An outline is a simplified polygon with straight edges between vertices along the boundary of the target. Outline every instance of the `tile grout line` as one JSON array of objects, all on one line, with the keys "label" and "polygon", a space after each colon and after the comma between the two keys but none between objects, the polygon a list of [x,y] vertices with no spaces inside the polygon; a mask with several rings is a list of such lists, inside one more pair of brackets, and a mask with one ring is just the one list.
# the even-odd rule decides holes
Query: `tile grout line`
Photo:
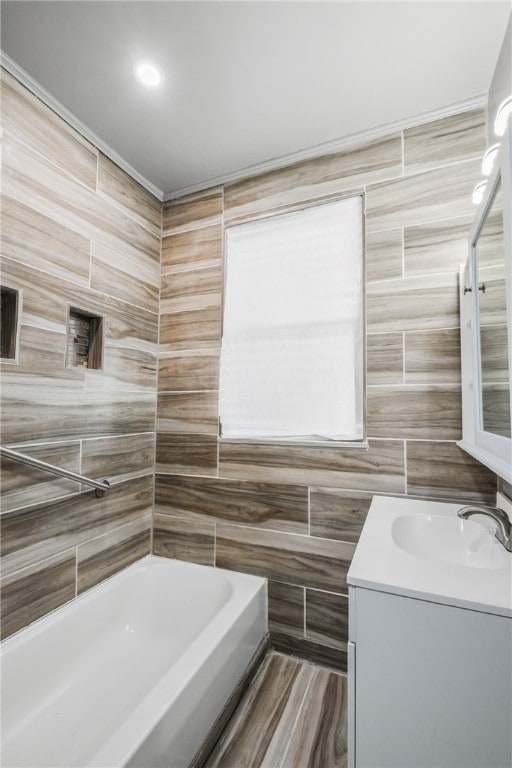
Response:
[{"label": "tile grout line", "polygon": [[[282,534],[289,536],[299,536],[303,538],[308,538],[313,542],[328,542],[334,544],[350,545],[355,547],[357,542],[345,540],[316,536],[310,536],[306,533],[302,533],[295,531],[291,531],[273,528],[265,528],[260,526],[214,518],[210,520],[206,519],[208,517],[204,512],[202,517],[198,518],[182,511],[175,511],[171,506],[171,511],[167,512],[162,509],[170,505],[168,504],[159,503],[156,513],[174,520],[181,520],[190,523],[203,523],[206,525],[221,525],[226,527],[263,533]],[[375,493],[379,495],[394,496],[401,495],[399,492],[387,493],[376,491]],[[312,589],[319,589],[319,591],[330,592],[328,590],[312,587]]]},{"label": "tile grout line", "polygon": [[402,279],[406,277],[405,262],[405,226],[401,226],[401,246],[402,268]]},{"label": "tile grout line", "polygon": [[[299,537],[302,539],[309,539],[312,543],[316,542],[320,543],[327,542],[333,545],[337,545],[341,544],[355,547],[357,542],[334,539],[326,537],[314,536],[310,536],[306,533],[302,533],[298,532],[272,528],[265,528],[260,526],[250,525],[244,523],[215,520],[215,523],[239,530],[247,530],[265,533],[269,533],[281,535]],[[169,516],[188,520],[193,519],[186,515],[180,514],[171,514]],[[382,495],[397,495],[391,492],[385,493],[378,491],[374,491],[375,494]],[[397,442],[403,442],[403,440],[397,440]]]},{"label": "tile grout line", "polygon": [[405,386],[406,384],[406,364],[405,343],[405,337],[406,333],[404,330],[402,333],[402,385]]},{"label": "tile grout line", "polygon": [[202,264],[198,262],[191,262],[190,265],[186,265],[181,268],[171,269],[167,268],[162,273],[162,277],[170,277],[178,275],[188,274],[194,272],[201,272],[207,270],[211,270],[220,266],[221,266],[221,259],[213,259],[209,262]]},{"label": "tile grout line", "polygon": [[150,524],[150,553],[154,553],[154,520],[156,512],[156,478],[157,474],[156,469],[157,464],[158,414],[158,403],[160,392],[159,388],[160,374],[160,341],[161,313],[160,309],[161,303],[162,279],[163,230],[164,204],[162,201],[160,213],[160,242],[159,265],[158,303],[156,349],[156,369],[154,403],[154,410],[153,433],[154,437],[153,460],[153,494]]},{"label": "tile grout line", "polygon": [[75,599],[78,595],[78,544],[75,548]]},{"label": "tile grout line", "polygon": [[471,213],[456,213],[458,214],[447,216],[442,216],[432,219],[415,223],[410,223],[402,225],[397,224],[393,227],[385,227],[381,229],[372,229],[370,234],[375,235],[388,233],[402,228],[404,229],[415,229],[415,228],[428,226],[431,224],[443,224],[446,222],[459,222],[459,226],[465,226],[469,229],[473,220],[473,217]]},{"label": "tile grout line", "polygon": [[[99,199],[104,202],[113,207],[124,216],[142,228],[153,237],[160,237],[148,222],[150,220],[141,215],[139,218],[137,214],[127,207],[123,206],[123,204],[107,192],[101,189],[97,189],[96,193]],[[137,183],[135,179],[132,180]],[[152,194],[148,191],[150,195]]]},{"label": "tile grout line", "polygon": [[[172,237],[176,235],[185,234],[199,230],[202,230],[216,226],[222,226],[222,214],[215,214],[210,220],[206,219],[200,219],[171,228],[164,229],[162,224],[162,240]],[[177,198],[174,200],[164,201],[163,206],[183,200],[183,198]]]},{"label": "tile grout line", "polygon": [[[109,294],[74,280],[69,277],[54,273],[40,267],[29,265],[16,258],[4,255],[2,258],[7,264],[11,264],[17,268],[22,267],[28,268],[32,272],[41,273],[52,280],[57,280],[68,284],[64,286],[74,290],[86,289],[92,292],[94,298],[101,297],[106,297],[111,300],[148,314],[156,317],[154,318],[159,318],[159,310],[155,311],[134,302],[127,301],[126,299],[119,298],[112,294]],[[29,325],[32,327],[41,327],[46,330],[45,326],[40,326],[29,323],[23,323],[23,325]],[[121,346],[112,343],[110,342],[112,346]],[[97,242],[90,239],[90,243]],[[136,350],[140,347],[132,347]]]},{"label": "tile grout line", "polygon": [[[450,382],[446,381],[430,381],[426,382],[421,382],[407,381],[399,382],[379,384],[368,384],[368,388],[375,389],[387,389],[394,390],[405,386],[412,389],[419,389],[423,388],[432,391],[437,387],[447,388],[446,387],[460,388],[461,384],[460,381],[454,381]],[[403,358],[403,365],[405,365],[405,358]],[[370,437],[369,439],[374,439]]]},{"label": "tile grout line", "polygon": [[[45,153],[23,139],[20,138],[11,131],[4,130],[3,137],[5,144],[10,141],[23,149],[28,150],[29,153],[35,155],[36,160],[41,160],[46,164],[50,165],[52,169],[57,169],[69,180],[80,185],[81,188],[92,194],[97,194],[98,162],[98,148],[94,146],[91,142],[88,142],[89,146],[84,148],[88,153],[94,155],[96,159],[96,179],[94,188],[88,185],[80,176],[76,175],[69,169],[53,160]],[[72,129],[76,134],[80,135],[80,132]],[[39,100],[38,96],[34,97]]]},{"label": "tile grout line", "polygon": [[[79,184],[81,188],[94,195],[101,201],[110,205],[114,208],[126,218],[140,227],[147,233],[155,237],[159,236],[151,229],[139,219],[128,213],[128,209],[124,208],[119,202],[106,193],[99,189],[99,154],[101,151],[90,142],[90,145],[94,151],[91,153],[89,148],[85,147],[90,153],[94,155],[96,160],[95,179],[94,187],[89,186],[80,176],[75,174],[68,168],[52,159],[38,148],[15,135],[10,130],[8,134],[9,139],[22,148],[39,158],[53,169],[56,169],[65,176],[68,181]],[[83,234],[71,227],[66,227],[77,234]],[[28,203],[23,203],[36,211],[38,210]],[[79,131],[75,132],[80,135]],[[152,193],[147,190],[153,197]],[[137,183],[136,179],[132,179]]]},{"label": "tile grout line", "polygon": [[432,332],[446,331],[455,332],[460,331],[460,326],[447,326],[445,327],[441,327],[422,329],[417,329],[388,331],[381,331],[371,332],[367,333],[367,336],[375,337],[392,334],[398,334],[402,333],[407,334],[432,334]]},{"label": "tile grout line", "polygon": [[3,581],[12,577],[16,576],[25,571],[30,571],[34,574],[41,570],[43,570],[47,567],[47,563],[52,560],[56,560],[60,558],[65,559],[65,555],[70,555],[75,552],[75,559],[78,546],[79,545],[66,547],[62,550],[46,556],[38,560],[7,571],[8,572],[2,575],[1,580]]},{"label": "tile grout line", "polygon": [[403,443],[404,453],[404,493],[407,497],[408,493],[408,473],[407,450],[407,439],[404,439]]},{"label": "tile grout line", "polygon": [[312,486],[308,485],[307,490],[308,515],[308,535],[311,536],[311,487]]},{"label": "tile grout line", "polygon": [[[219,353],[216,370],[217,370],[217,390],[213,390],[217,395],[217,430],[216,434],[217,442],[217,454],[216,477],[220,478],[220,458],[221,432],[222,426],[220,408],[220,367],[222,343],[223,310],[225,270],[225,247],[226,243],[225,226],[225,187],[223,183],[221,187],[221,209],[219,227],[220,225],[220,255],[219,259],[220,265],[220,305],[219,310],[220,314],[219,339],[218,343]],[[215,527],[215,546],[216,544],[216,535],[217,531]]]},{"label": "tile grout line", "polygon": [[[377,289],[380,285],[386,288],[391,282],[400,285],[407,281],[408,282],[438,278],[455,277],[455,270],[447,270],[443,271],[418,273],[409,273],[402,276],[388,277],[372,280],[367,280],[366,283],[368,287]],[[445,284],[443,287],[452,287]],[[176,313],[168,313],[171,314],[178,314]]]}]

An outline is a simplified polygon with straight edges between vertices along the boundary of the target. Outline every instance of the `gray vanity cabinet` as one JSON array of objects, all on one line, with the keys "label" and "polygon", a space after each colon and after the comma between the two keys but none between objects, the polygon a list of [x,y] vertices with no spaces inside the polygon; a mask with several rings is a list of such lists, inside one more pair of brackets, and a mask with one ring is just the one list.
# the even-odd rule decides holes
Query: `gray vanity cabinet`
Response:
[{"label": "gray vanity cabinet", "polygon": [[510,768],[512,761],[512,618],[359,587],[350,587],[349,680],[351,684],[349,722],[349,767],[354,768]]}]

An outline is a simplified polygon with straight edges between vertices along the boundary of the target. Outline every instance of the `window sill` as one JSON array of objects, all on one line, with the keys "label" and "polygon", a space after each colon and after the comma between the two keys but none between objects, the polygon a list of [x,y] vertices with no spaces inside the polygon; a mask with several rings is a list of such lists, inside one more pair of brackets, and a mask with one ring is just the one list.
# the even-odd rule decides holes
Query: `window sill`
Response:
[{"label": "window sill", "polygon": [[225,437],[219,436],[218,440],[220,444],[244,444],[265,445],[295,447],[312,447],[335,448],[344,448],[368,450],[369,444],[366,438],[355,441],[326,439],[310,440],[303,438],[287,438],[283,437],[277,438],[263,438]]}]

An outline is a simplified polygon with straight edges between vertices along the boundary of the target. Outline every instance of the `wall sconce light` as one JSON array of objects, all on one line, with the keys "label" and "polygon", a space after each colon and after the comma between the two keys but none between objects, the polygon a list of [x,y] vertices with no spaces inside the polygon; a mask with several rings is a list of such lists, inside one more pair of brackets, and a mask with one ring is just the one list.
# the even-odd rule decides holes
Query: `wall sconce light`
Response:
[{"label": "wall sconce light", "polygon": [[482,171],[482,175],[489,176],[491,172],[499,150],[500,144],[496,143],[487,149],[483,157],[481,167]]},{"label": "wall sconce light", "polygon": [[483,181],[484,182],[480,182],[474,187],[472,195],[472,201],[475,205],[479,205],[483,198],[483,197],[487,182]]},{"label": "wall sconce light", "polygon": [[494,126],[494,131],[496,135],[500,137],[504,135],[509,117],[512,112],[512,95],[502,101],[497,111]]}]

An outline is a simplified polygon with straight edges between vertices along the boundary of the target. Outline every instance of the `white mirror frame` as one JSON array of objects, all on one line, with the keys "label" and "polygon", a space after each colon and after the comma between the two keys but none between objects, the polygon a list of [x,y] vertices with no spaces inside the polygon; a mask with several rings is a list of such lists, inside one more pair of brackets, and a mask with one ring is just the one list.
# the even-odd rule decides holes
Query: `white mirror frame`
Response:
[{"label": "white mirror frame", "polygon": [[467,263],[461,267],[460,276],[461,365],[462,387],[463,439],[456,444],[508,482],[512,482],[512,439],[484,431],[480,426],[480,409],[481,405],[480,388],[479,333],[477,313],[474,246],[493,199],[494,192],[500,179],[503,205],[504,243],[508,342],[509,380],[511,387],[511,414],[512,410],[512,130],[510,119],[492,172],[488,180],[484,196],[476,212],[469,238],[469,253]]}]

